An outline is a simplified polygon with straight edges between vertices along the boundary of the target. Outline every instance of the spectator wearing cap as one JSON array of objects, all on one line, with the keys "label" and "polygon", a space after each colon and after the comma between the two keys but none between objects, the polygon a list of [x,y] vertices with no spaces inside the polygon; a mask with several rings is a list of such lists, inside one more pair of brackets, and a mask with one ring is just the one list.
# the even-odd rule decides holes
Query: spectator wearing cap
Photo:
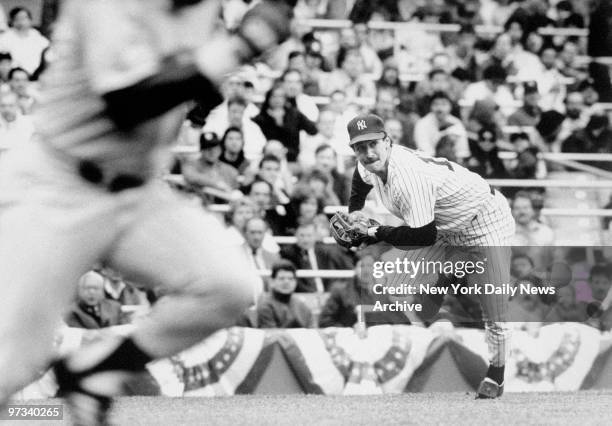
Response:
[{"label": "spectator wearing cap", "polygon": [[22,67],[30,76],[39,67],[43,52],[49,45],[49,40],[40,34],[39,31],[32,27],[32,15],[29,9],[22,7],[15,7],[9,13],[9,23],[11,28],[0,35],[0,52],[7,52],[11,53],[15,67]]},{"label": "spectator wearing cap", "polygon": [[444,134],[453,134],[457,136],[456,147],[456,155],[458,159],[463,159],[469,157],[470,155],[466,129],[458,118],[451,115],[452,101],[445,92],[437,92],[432,95],[431,100],[430,113],[419,120],[415,123],[414,137],[415,143],[418,149],[423,151],[429,155],[434,155],[437,143]]},{"label": "spectator wearing cap", "polygon": [[508,125],[513,126],[535,126],[539,121],[542,111],[539,106],[540,96],[537,83],[533,82],[524,83],[523,105],[519,108],[511,115],[508,118]]},{"label": "spectator wearing cap", "polygon": [[267,92],[259,114],[252,119],[259,127],[268,140],[279,140],[287,149],[287,160],[290,162],[296,162],[299,154],[300,142],[300,131],[303,130],[308,134],[313,135],[317,133],[316,125],[287,100],[285,85],[276,83]]},{"label": "spectator wearing cap", "polygon": [[[562,152],[585,153],[612,153],[612,132],[609,125],[609,119],[607,115],[598,114],[592,116],[584,129],[576,131],[562,143]],[[607,163],[594,162],[590,164],[596,167],[604,167]],[[607,169],[611,169],[608,164]]]},{"label": "spectator wearing cap", "polygon": [[298,110],[312,122],[316,122],[319,115],[319,109],[312,97],[303,93],[303,73],[298,69],[289,68],[283,74],[281,78],[285,91],[287,101],[297,108]]},{"label": "spectator wearing cap", "polygon": [[234,190],[238,188],[238,173],[236,169],[220,160],[222,150],[220,141],[215,133],[209,132],[203,132],[200,138],[200,152],[197,158],[188,158],[182,165],[182,173],[187,183],[198,191],[204,188],[212,188],[224,191],[229,194]]},{"label": "spectator wearing cap", "polygon": [[244,97],[240,96],[234,96],[223,102],[227,109],[224,114],[218,114],[211,118],[206,118],[206,123],[203,128],[203,132],[211,132],[220,135],[224,135],[228,128],[233,127],[240,129],[243,136],[243,149],[245,158],[250,161],[257,162],[261,157],[262,150],[266,142],[266,137],[258,126],[252,121],[247,113],[247,109],[249,105]]},{"label": "spectator wearing cap", "polygon": [[294,295],[297,286],[296,269],[294,265],[290,262],[281,260],[273,265],[270,282],[270,293],[264,293],[258,301],[256,309],[257,325],[260,328],[308,328],[313,326],[312,314],[306,304]]},{"label": "spectator wearing cap", "polygon": [[497,137],[496,128],[491,126],[485,126],[479,130],[477,140],[469,139],[471,155],[467,161],[467,166],[469,170],[474,172],[487,179],[507,178],[507,172],[502,160],[499,159],[499,152],[497,144]]},{"label": "spectator wearing cap", "polygon": [[473,83],[467,86],[463,98],[467,104],[472,105],[476,102],[487,99],[491,99],[504,110],[511,108],[514,103],[514,98],[511,91],[506,84],[507,74],[506,70],[500,65],[492,64],[483,70],[483,81]]}]

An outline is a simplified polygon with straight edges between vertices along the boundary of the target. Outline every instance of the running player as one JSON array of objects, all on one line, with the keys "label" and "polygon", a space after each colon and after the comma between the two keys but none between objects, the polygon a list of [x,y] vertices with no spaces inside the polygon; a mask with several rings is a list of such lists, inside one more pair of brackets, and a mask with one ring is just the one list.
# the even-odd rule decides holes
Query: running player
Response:
[{"label": "running player", "polygon": [[[367,195],[373,189],[389,212],[404,221],[404,227],[372,226],[365,231],[370,237],[409,250],[404,255],[410,260],[442,261],[462,259],[487,261],[485,271],[477,276],[468,275],[468,285],[475,282],[504,284],[509,282],[510,240],[514,233],[514,221],[505,197],[490,187],[485,180],[461,166],[442,158],[435,158],[401,146],[394,145],[384,129],[384,123],[380,117],[371,114],[356,117],[348,123],[350,143],[359,161],[353,177],[349,210],[352,220],[357,223]],[[510,329],[506,326],[507,295],[479,295],[484,316],[487,340],[491,357],[488,371],[478,390],[478,398],[495,398],[502,395],[505,362],[509,349]],[[405,274],[389,276],[389,287],[410,282]],[[439,309],[440,298],[435,310]]]},{"label": "running player", "polygon": [[103,424],[112,397],[121,389],[123,373],[141,371],[152,358],[167,357],[197,342],[209,334],[233,323],[250,301],[258,275],[241,262],[240,252],[226,243],[227,238],[217,221],[173,195],[156,177],[162,174],[170,157],[169,147],[183,118],[181,104],[196,97],[203,108],[210,110],[223,101],[217,87],[226,74],[242,63],[284,40],[289,35],[292,1],[262,0],[249,9],[235,33],[220,30],[221,0],[65,0],[55,31],[54,50],[58,57],[44,78],[44,91],[37,122],[41,140],[3,156],[0,173],[0,407],[52,360],[52,341],[62,313],[72,297],[78,278],[101,260],[133,282],[166,289],[162,298],[129,338],[106,338],[54,364],[61,392],[68,397],[77,424]]}]

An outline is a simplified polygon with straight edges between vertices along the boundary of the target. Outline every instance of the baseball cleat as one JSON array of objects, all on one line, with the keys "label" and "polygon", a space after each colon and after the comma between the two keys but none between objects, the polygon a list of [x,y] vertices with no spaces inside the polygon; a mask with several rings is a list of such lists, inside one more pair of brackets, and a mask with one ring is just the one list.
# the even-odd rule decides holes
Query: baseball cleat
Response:
[{"label": "baseball cleat", "polygon": [[57,396],[65,399],[70,410],[72,422],[76,426],[109,426],[108,417],[112,403],[112,399],[109,395],[121,394],[124,389],[126,373],[117,371],[110,371],[91,373],[87,372],[81,373],[71,371],[63,359],[56,362],[52,366],[59,388]]},{"label": "baseball cleat", "polygon": [[485,377],[480,384],[478,388],[476,399],[495,399],[501,397],[503,393],[504,388],[504,384],[499,384],[490,378],[489,377]]}]

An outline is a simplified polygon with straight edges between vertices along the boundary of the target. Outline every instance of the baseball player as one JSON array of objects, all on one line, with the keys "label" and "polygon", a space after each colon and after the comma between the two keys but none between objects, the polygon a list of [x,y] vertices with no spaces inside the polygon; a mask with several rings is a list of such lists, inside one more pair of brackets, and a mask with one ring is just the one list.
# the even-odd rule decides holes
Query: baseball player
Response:
[{"label": "baseball player", "polygon": [[[432,261],[457,259],[486,261],[484,273],[468,275],[468,285],[475,282],[504,284],[509,282],[510,240],[514,233],[514,222],[507,202],[503,195],[491,188],[484,179],[461,166],[442,158],[434,158],[417,151],[393,144],[384,129],[384,124],[380,117],[370,114],[356,117],[348,123],[349,142],[359,161],[353,177],[349,207],[349,219],[360,243],[366,238],[369,242],[384,241],[404,250],[407,259]],[[491,357],[488,371],[478,390],[477,398],[498,398],[503,392],[504,366],[509,347],[509,328],[505,325],[508,295],[479,295],[486,327],[486,336]],[[367,194],[373,189],[390,213],[403,220],[405,225],[396,227],[380,226],[373,222],[364,221],[361,213]],[[389,287],[411,282],[409,277],[403,274],[389,275]],[[436,311],[440,307],[443,297],[434,301]],[[424,302],[433,302],[426,298]]]},{"label": "baseball player", "polygon": [[223,101],[217,88],[223,77],[241,64],[287,38],[293,5],[290,0],[261,0],[247,11],[239,28],[233,33],[220,30],[221,0],[64,0],[55,31],[54,50],[58,58],[43,79],[45,88],[38,114],[39,141],[2,157],[0,176],[0,407],[52,360],[52,340],[62,314],[72,297],[79,277],[101,260],[130,280],[151,287],[163,286],[165,295],[129,338],[109,337],[53,364],[61,392],[73,407],[73,418],[80,424],[103,424],[113,395],[121,388],[123,373],[140,372],[150,360],[175,354],[220,328],[231,325],[251,300],[257,274],[240,261],[240,251],[226,244],[227,237],[216,220],[177,198],[156,177],[163,173],[170,157],[169,148],[184,116],[181,104],[196,97],[208,111]]}]

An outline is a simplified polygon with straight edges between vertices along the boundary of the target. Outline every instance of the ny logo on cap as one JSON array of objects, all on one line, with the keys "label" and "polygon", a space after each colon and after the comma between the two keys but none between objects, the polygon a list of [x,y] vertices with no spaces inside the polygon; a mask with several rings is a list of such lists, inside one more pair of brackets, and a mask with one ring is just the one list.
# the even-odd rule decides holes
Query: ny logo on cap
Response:
[{"label": "ny logo on cap", "polygon": [[358,130],[362,130],[367,128],[367,126],[365,120],[360,120],[356,123]]}]

